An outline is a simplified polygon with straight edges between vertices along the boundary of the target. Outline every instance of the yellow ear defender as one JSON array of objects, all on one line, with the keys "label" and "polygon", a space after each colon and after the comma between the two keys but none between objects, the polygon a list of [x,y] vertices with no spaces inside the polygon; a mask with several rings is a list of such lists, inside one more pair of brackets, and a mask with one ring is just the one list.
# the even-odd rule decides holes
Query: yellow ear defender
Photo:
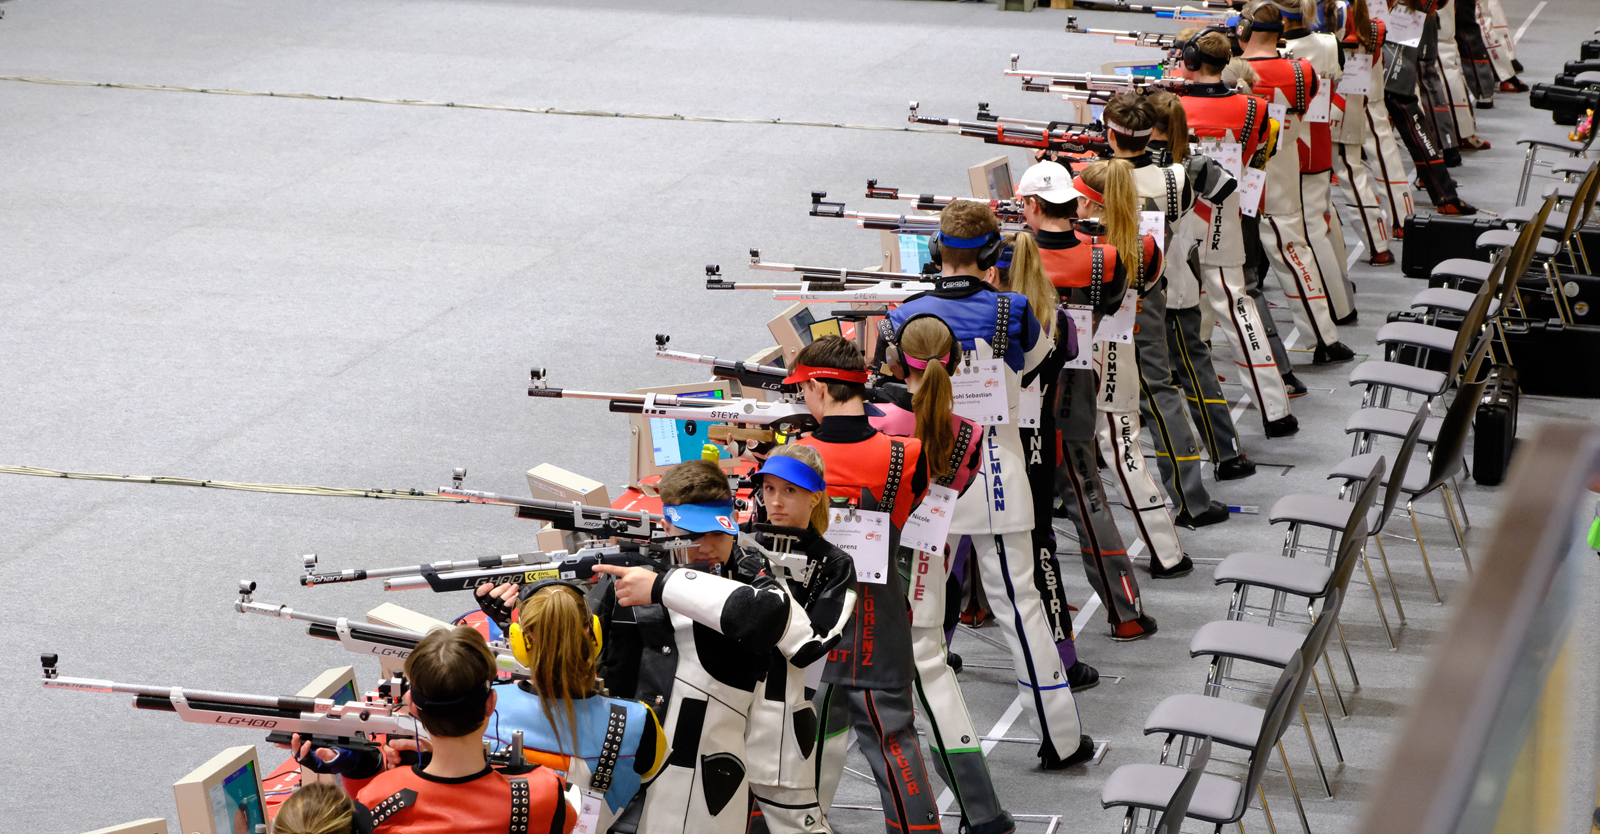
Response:
[{"label": "yellow ear defender", "polygon": [[[508,641],[514,657],[523,667],[531,667],[531,658],[529,650],[531,639],[518,623],[513,622],[508,630]],[[573,584],[557,580],[545,580],[526,587],[519,594],[519,603],[544,588],[553,586],[566,588],[576,595],[587,612],[587,604],[582,590]],[[603,644],[601,626],[598,616],[591,613],[589,631],[593,658],[598,658]]]}]

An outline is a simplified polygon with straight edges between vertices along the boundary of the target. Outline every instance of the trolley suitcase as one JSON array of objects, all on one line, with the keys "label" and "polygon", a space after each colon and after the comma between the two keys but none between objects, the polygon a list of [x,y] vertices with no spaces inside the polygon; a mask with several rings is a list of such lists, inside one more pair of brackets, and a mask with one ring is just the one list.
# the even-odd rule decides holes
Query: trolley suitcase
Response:
[{"label": "trolley suitcase", "polygon": [[1492,368],[1474,417],[1473,458],[1471,472],[1476,483],[1484,485],[1496,485],[1504,481],[1510,461],[1516,436],[1518,403],[1517,368],[1496,363]]},{"label": "trolley suitcase", "polygon": [[1600,39],[1592,39],[1583,42],[1580,46],[1580,59],[1586,61],[1600,59]]},{"label": "trolley suitcase", "polygon": [[1404,222],[1404,237],[1402,241],[1401,268],[1404,276],[1427,279],[1434,266],[1445,259],[1464,258],[1488,262],[1491,255],[1476,248],[1478,236],[1489,230],[1504,228],[1504,223],[1497,218],[1472,216],[1462,217],[1431,215],[1409,215]]},{"label": "trolley suitcase", "polygon": [[1600,366],[1600,326],[1581,324],[1565,325],[1558,320],[1546,320],[1505,318],[1503,327],[1512,362],[1517,369],[1520,392],[1534,395],[1600,398],[1600,374],[1593,371]]}]

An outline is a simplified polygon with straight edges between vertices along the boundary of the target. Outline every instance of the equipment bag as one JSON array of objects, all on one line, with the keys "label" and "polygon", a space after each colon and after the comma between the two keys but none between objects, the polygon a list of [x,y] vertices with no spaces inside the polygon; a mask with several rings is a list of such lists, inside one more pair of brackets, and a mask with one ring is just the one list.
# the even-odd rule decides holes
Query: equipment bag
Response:
[{"label": "equipment bag", "polygon": [[1503,327],[1512,360],[1518,371],[1519,390],[1534,395],[1600,398],[1600,375],[1592,370],[1600,365],[1600,326],[1579,324],[1565,325],[1558,320],[1505,318]]},{"label": "equipment bag", "polygon": [[1505,223],[1497,218],[1481,217],[1458,217],[1434,215],[1410,215],[1405,218],[1401,262],[1402,273],[1408,277],[1427,279],[1435,265],[1442,261],[1454,258],[1462,258],[1487,262],[1491,260],[1490,253],[1477,249],[1476,244],[1478,238],[1483,232],[1505,228]]},{"label": "equipment bag", "polygon": [[1518,404],[1517,369],[1510,365],[1496,364],[1490,369],[1489,378],[1475,412],[1472,474],[1475,481],[1482,485],[1498,485],[1505,479],[1515,440]]}]

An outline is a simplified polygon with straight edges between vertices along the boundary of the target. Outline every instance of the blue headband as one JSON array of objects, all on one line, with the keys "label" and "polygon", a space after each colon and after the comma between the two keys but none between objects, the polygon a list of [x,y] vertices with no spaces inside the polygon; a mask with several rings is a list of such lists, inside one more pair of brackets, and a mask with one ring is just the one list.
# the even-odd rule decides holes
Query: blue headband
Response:
[{"label": "blue headband", "polygon": [[994,237],[993,233],[986,234],[982,237],[966,238],[955,237],[941,231],[937,239],[942,245],[957,249],[977,249],[989,243]]},{"label": "blue headband", "polygon": [[775,455],[767,459],[762,468],[753,474],[753,478],[769,474],[790,482],[807,491],[816,492],[824,490],[826,486],[824,479],[811,466],[796,458]]}]

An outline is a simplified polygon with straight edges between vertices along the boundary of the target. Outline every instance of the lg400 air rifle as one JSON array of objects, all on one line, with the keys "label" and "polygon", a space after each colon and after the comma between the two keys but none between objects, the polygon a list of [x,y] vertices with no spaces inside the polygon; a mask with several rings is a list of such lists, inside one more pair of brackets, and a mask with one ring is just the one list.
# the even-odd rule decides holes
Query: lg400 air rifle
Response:
[{"label": "lg400 air rifle", "polygon": [[1077,72],[1062,72],[1023,70],[1018,68],[1020,56],[1012,53],[1005,76],[1021,78],[1023,91],[1034,92],[1061,93],[1065,99],[1073,101],[1102,101],[1124,91],[1163,88],[1177,92],[1187,87],[1191,82],[1180,78],[1148,75],[1123,75]]},{"label": "lg400 air rifle", "polygon": [[338,703],[331,699],[294,696],[270,696],[118,683],[107,680],[59,677],[56,654],[44,654],[42,683],[45,688],[133,694],[135,708],[173,712],[185,723],[226,726],[269,731],[268,742],[287,745],[295,733],[319,747],[332,747],[360,751],[377,750],[372,735],[383,734],[392,737],[427,737],[418,720],[402,712],[401,700],[407,688],[403,680],[386,681],[364,699]]},{"label": "lg400 air rifle", "polygon": [[515,507],[517,517],[547,522],[557,529],[588,534],[598,538],[615,537],[634,539],[652,539],[665,530],[663,516],[646,512],[619,510],[582,504],[578,502],[563,503],[539,499],[526,499],[461,489],[466,472],[465,468],[456,468],[453,473],[454,488],[441,487],[438,493],[471,503],[508,505]]},{"label": "lg400 air rifle", "polygon": [[[657,357],[711,366],[713,377],[737,382],[741,388],[750,388],[784,394],[796,394],[796,386],[782,382],[789,375],[784,367],[747,361],[722,360],[714,356],[682,352],[666,349],[671,337],[665,334],[655,334],[655,353]],[[708,265],[708,288],[712,288]]]},{"label": "lg400 air rifle", "polygon": [[1212,17],[1220,17],[1229,12],[1236,12],[1246,5],[1245,0],[1200,0],[1184,6],[1163,6],[1125,3],[1117,0],[1076,0],[1074,8],[1099,11],[1117,11],[1152,14],[1159,18],[1203,22]]},{"label": "lg400 air rifle", "polygon": [[545,368],[535,368],[530,371],[531,383],[528,392],[529,397],[592,399],[607,401],[609,410],[614,413],[641,414],[649,417],[722,423],[737,427],[784,432],[807,431],[816,428],[817,422],[804,405],[793,402],[787,397],[773,403],[746,398],[725,400],[652,393],[636,394],[583,391],[548,387]]},{"label": "lg400 air rifle", "polygon": [[[776,282],[733,282],[723,278],[720,265],[710,264],[706,267],[706,287],[711,290],[831,291],[836,292],[859,289],[892,288],[928,282],[936,267],[926,265],[923,273],[896,273],[862,269],[807,266],[763,261],[758,250],[751,248],[749,269],[788,272],[800,276],[798,281]],[[784,370],[776,366],[770,366],[777,371]]]},{"label": "lg400 air rifle", "polygon": [[521,585],[548,579],[587,581],[594,579],[596,565],[605,564],[625,567],[658,565],[670,562],[671,552],[691,545],[687,539],[671,539],[586,547],[570,553],[563,551],[522,553],[382,568],[318,572],[318,558],[314,553],[303,556],[305,572],[300,578],[301,585],[309,587],[382,578],[386,592],[427,588],[437,593],[471,591],[483,583],[495,584],[514,583]]},{"label": "lg400 air rifle", "polygon": [[1021,223],[1023,219],[1021,202],[1015,199],[995,200],[955,196],[947,196],[924,193],[918,194],[902,194],[900,189],[879,186],[877,179],[868,179],[866,197],[872,199],[898,200],[913,203],[915,208],[920,211],[937,212],[957,201],[978,203],[988,206],[1002,222]]},{"label": "lg400 air rifle", "polygon": [[[340,642],[347,651],[368,656],[405,660],[425,634],[415,631],[354,621],[343,617],[330,617],[298,611],[288,606],[254,601],[252,595],[257,583],[246,580],[240,582],[239,598],[234,606],[239,613],[263,615],[288,620],[296,620],[310,624],[307,633],[311,636]],[[528,670],[516,661],[510,648],[502,644],[490,643],[498,667],[516,677],[526,679],[529,675]]]},{"label": "lg400 air rifle", "polygon": [[[903,215],[863,212],[846,210],[844,202],[826,202],[827,191],[813,191],[810,215],[816,217],[856,219],[858,228],[891,231],[892,233],[931,236],[939,231],[939,217],[935,215]],[[1028,231],[1020,221],[1014,222],[1001,218],[1001,233]]]},{"label": "lg400 air rifle", "polygon": [[[1021,147],[1076,153],[1109,151],[1104,127],[1098,124],[1085,125],[1062,121],[1040,121],[997,117],[989,112],[987,103],[980,103],[976,119],[971,121],[923,116],[919,112],[919,102],[911,101],[908,121],[912,123],[942,125],[958,128],[960,135],[981,139],[987,144]],[[869,184],[868,197],[875,197]]]}]

